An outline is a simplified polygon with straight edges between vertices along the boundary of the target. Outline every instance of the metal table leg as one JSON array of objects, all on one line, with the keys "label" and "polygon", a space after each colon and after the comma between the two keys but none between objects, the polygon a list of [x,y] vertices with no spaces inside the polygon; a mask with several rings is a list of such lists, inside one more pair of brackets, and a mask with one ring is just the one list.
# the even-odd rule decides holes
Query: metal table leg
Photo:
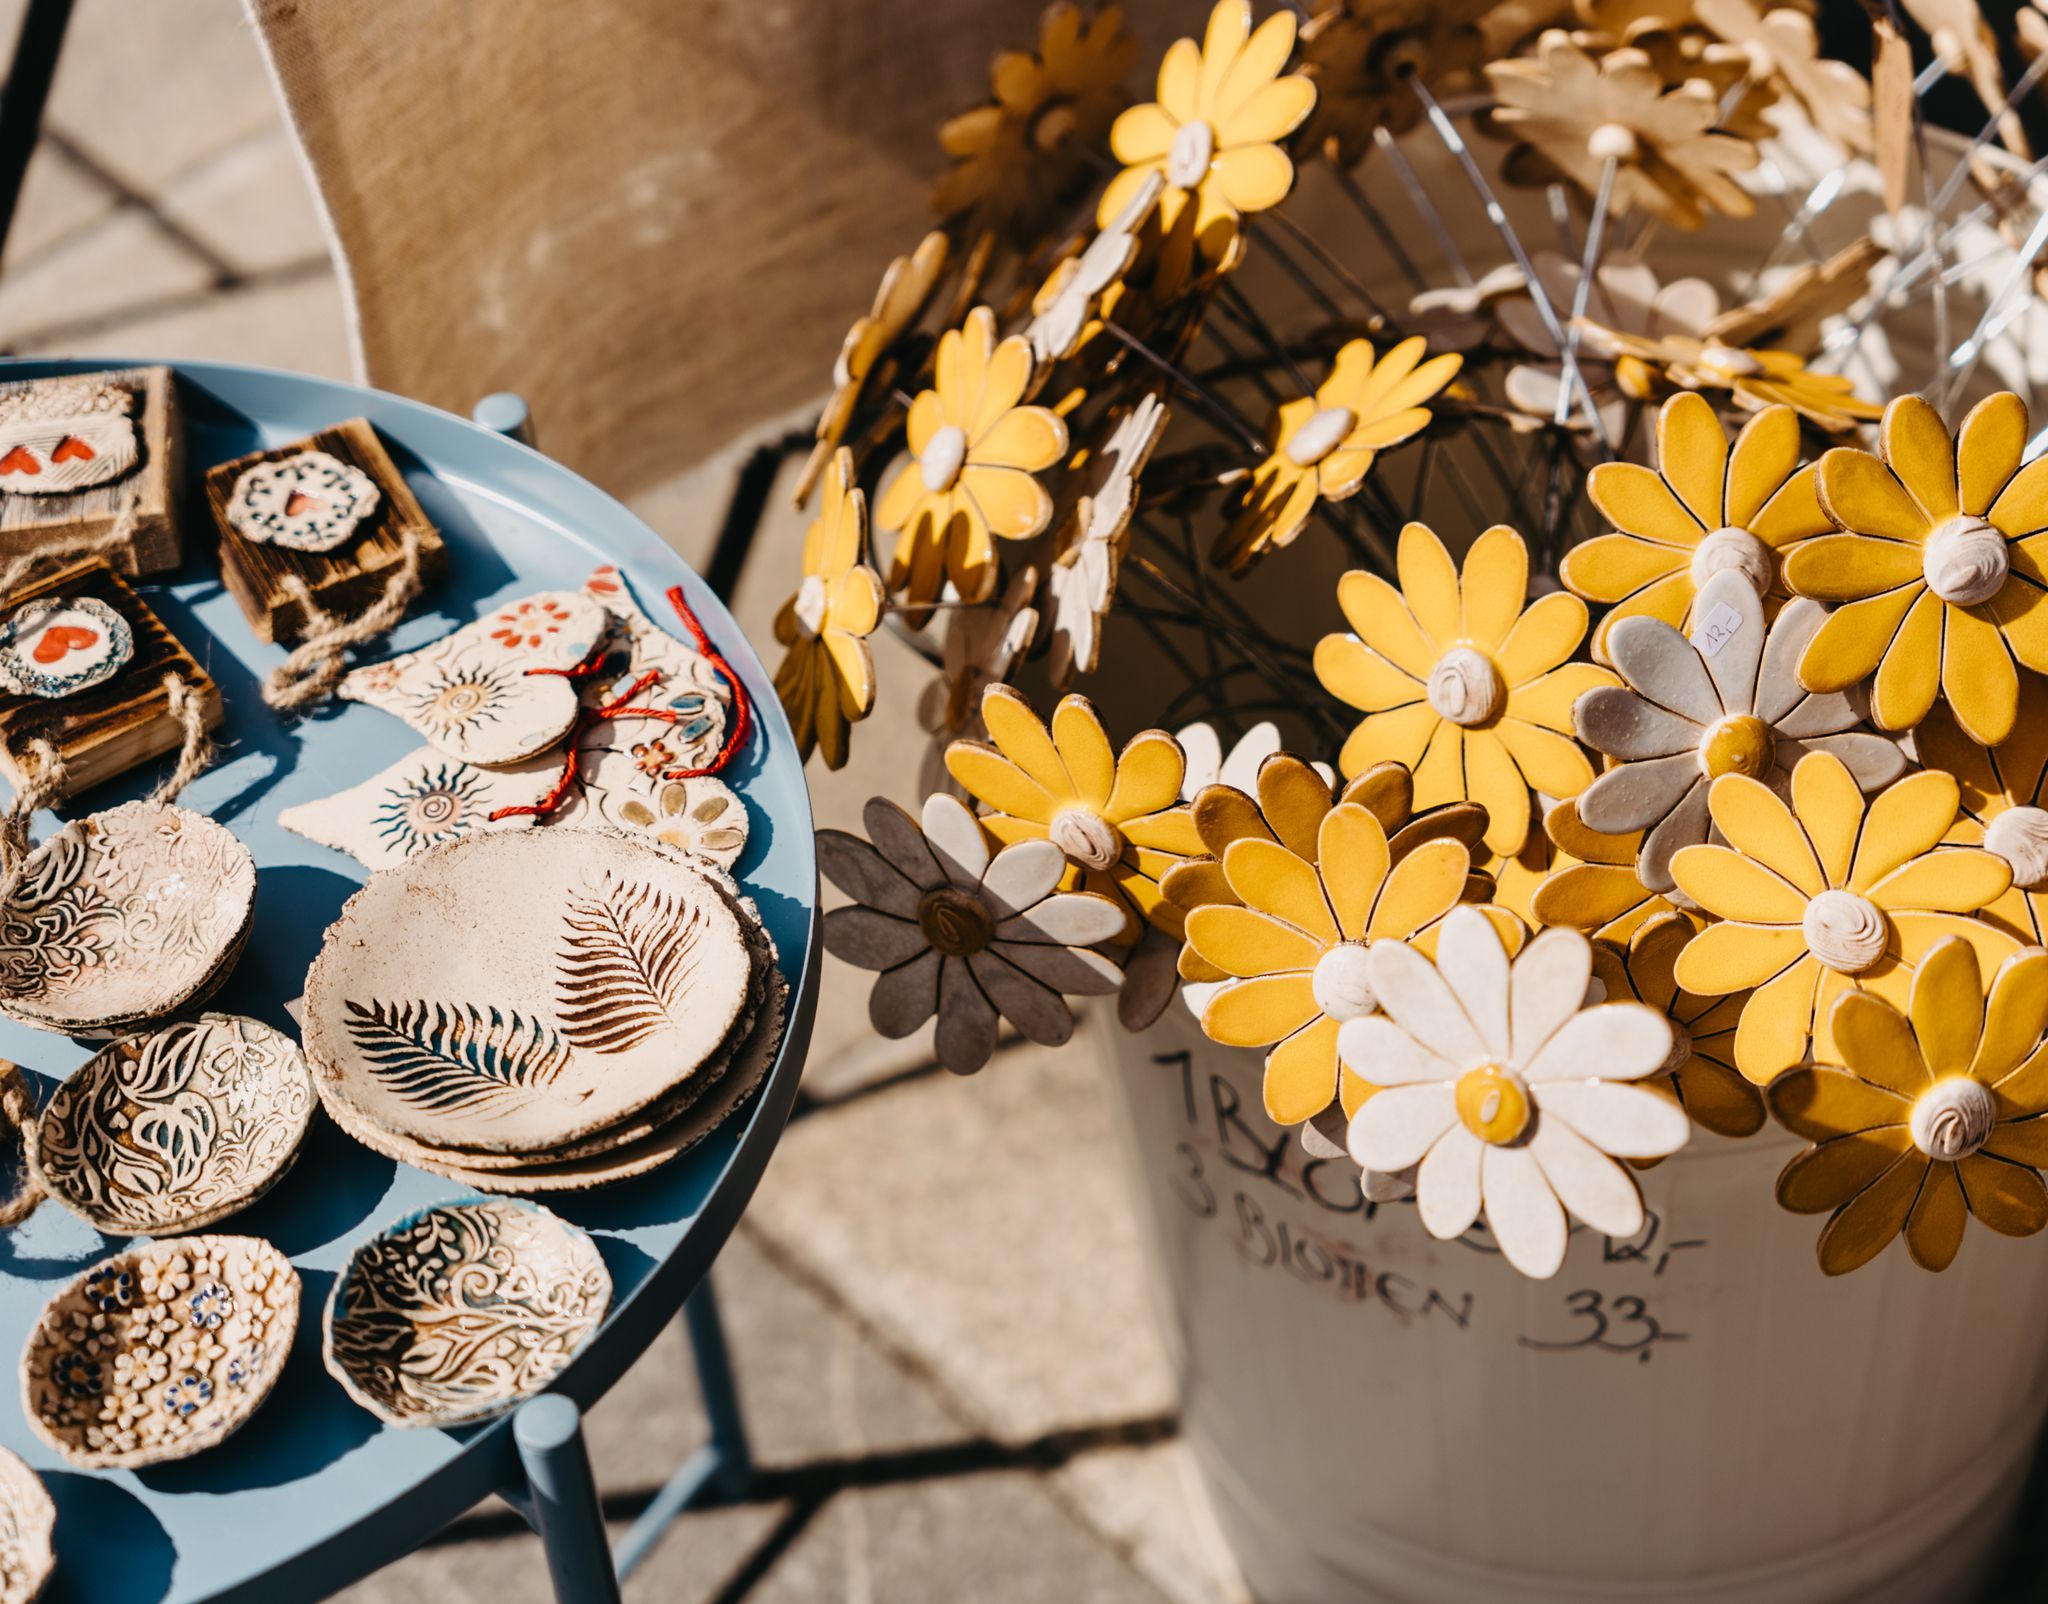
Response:
[{"label": "metal table leg", "polygon": [[580,1410],[568,1397],[546,1393],[521,1405],[514,1418],[514,1439],[527,1476],[531,1503],[530,1517],[543,1543],[557,1604],[620,1604],[619,1580],[613,1568],[594,1480],[582,1435]]}]

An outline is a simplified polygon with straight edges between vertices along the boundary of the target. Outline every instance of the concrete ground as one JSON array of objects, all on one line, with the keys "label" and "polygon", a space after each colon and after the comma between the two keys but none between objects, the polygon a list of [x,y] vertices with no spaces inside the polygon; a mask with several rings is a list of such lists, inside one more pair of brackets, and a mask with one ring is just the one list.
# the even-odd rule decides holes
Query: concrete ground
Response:
[{"label": "concrete ground", "polygon": [[[1060,1056],[1013,1044],[973,1083],[936,1071],[924,1042],[878,1045],[865,1027],[865,978],[832,963],[802,1107],[717,1274],[762,1475],[746,1498],[681,1518],[627,1590],[628,1598],[672,1604],[986,1600],[1003,1604],[1218,1604],[1239,1596],[1192,1492],[1097,1071],[1081,1049]],[[311,202],[239,8],[229,0],[81,0],[0,274],[0,351],[240,360],[348,378],[342,303]],[[608,1513],[622,1529],[704,1430],[680,1335],[670,1332],[593,1415],[593,1450]],[[535,1542],[509,1511],[482,1509],[435,1544],[343,1595],[354,1604],[537,1604],[549,1595]],[[882,717],[860,730],[854,772],[817,781],[820,822],[853,824],[870,789],[897,793],[923,742],[906,716],[925,673],[900,645],[884,643],[895,722]],[[639,500],[640,511],[687,555],[704,556],[731,477],[719,462]],[[762,641],[793,567],[799,527],[781,497],[737,599],[743,624]],[[0,0],[0,52],[10,48],[20,0]]]}]

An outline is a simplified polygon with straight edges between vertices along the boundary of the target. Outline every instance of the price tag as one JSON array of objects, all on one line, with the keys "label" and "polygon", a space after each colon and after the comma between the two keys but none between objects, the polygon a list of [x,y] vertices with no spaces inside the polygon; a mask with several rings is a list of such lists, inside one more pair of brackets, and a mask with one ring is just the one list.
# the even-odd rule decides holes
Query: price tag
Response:
[{"label": "price tag", "polygon": [[1742,615],[1730,604],[1722,602],[1715,607],[1698,626],[1690,637],[1691,642],[1706,658],[1713,658],[1738,632],[1742,623]]}]

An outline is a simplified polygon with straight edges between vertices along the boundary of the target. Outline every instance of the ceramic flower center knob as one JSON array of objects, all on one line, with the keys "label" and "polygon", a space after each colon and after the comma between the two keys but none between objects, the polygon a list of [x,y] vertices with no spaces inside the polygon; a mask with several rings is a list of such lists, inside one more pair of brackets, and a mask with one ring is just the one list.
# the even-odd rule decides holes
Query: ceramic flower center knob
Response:
[{"label": "ceramic flower center knob", "polygon": [[965,461],[968,443],[966,434],[958,425],[941,426],[931,437],[919,458],[919,470],[926,489],[935,494],[950,490],[958,478]]},{"label": "ceramic flower center knob", "polygon": [[1699,750],[1700,767],[1710,779],[1733,773],[1759,779],[1771,770],[1775,759],[1775,745],[1772,730],[1763,720],[1748,714],[1728,715],[1708,728]]},{"label": "ceramic flower center knob", "polygon": [[2009,572],[2008,544],[2002,535],[1985,520],[1964,515],[1949,520],[1931,533],[1924,544],[1923,571],[1928,588],[1943,601],[1966,606],[1985,602],[2000,593]]},{"label": "ceramic flower center knob", "polygon": [[1516,1141],[1528,1127],[1532,1109],[1526,1086],[1520,1076],[1500,1066],[1488,1064],[1466,1071],[1454,1085],[1455,1110],[1468,1131],[1485,1143],[1502,1146]]},{"label": "ceramic flower center knob", "polygon": [[1048,828],[1048,836],[1072,862],[1093,870],[1106,870],[1115,864],[1121,856],[1123,843],[1121,834],[1114,825],[1089,809],[1076,807],[1063,810],[1054,817]]},{"label": "ceramic flower center knob", "polygon": [[1330,454],[1352,430],[1356,421],[1355,413],[1349,407],[1333,406],[1318,411],[1305,421],[1288,442],[1286,454],[1295,467],[1312,468]]},{"label": "ceramic flower center knob", "polygon": [[1910,1136],[1921,1151],[1933,1159],[1955,1162],[1978,1151],[1991,1133],[1997,1118],[1996,1102],[1989,1088],[1971,1077],[1958,1075],[1943,1079],[1916,1100],[1909,1121]]},{"label": "ceramic flower center knob", "polygon": [[1691,576],[1696,587],[1702,586],[1717,573],[1731,569],[1740,571],[1760,597],[1769,591],[1775,577],[1771,549],[1747,529],[1737,526],[1725,526],[1707,534],[1697,547],[1690,566]]},{"label": "ceramic flower center knob", "polygon": [[1870,900],[1847,890],[1831,889],[1820,892],[1808,903],[1803,919],[1803,936],[1812,955],[1828,967],[1845,974],[1858,974],[1872,967],[1884,955],[1889,931],[1884,915]]},{"label": "ceramic flower center knob", "polygon": [[933,949],[947,957],[967,957],[987,947],[992,936],[993,922],[986,906],[978,895],[961,888],[946,886],[927,891],[919,901],[918,922],[921,933]]},{"label": "ceramic flower center knob", "polygon": [[1320,958],[1312,973],[1312,993],[1319,1008],[1330,1018],[1341,1023],[1370,1015],[1378,1004],[1370,985],[1366,947],[1361,943],[1345,942],[1333,947]]},{"label": "ceramic flower center knob", "polygon": [[2015,885],[2026,890],[2039,889],[2048,884],[2048,810],[2032,806],[2020,806],[1999,814],[1986,826],[1983,845],[1987,849],[2011,865]]},{"label": "ceramic flower center knob", "polygon": [[1693,1039],[1688,1028],[1675,1019],[1670,1019],[1672,1046],[1659,1072],[1666,1074],[1676,1073],[1689,1062],[1693,1054]]},{"label": "ceramic flower center knob", "polygon": [[802,580],[795,598],[793,610],[795,618],[808,636],[815,637],[821,632],[826,614],[828,602],[828,588],[822,576],[810,574]]},{"label": "ceramic flower center knob", "polygon": [[1757,358],[1748,352],[1713,341],[1703,347],[1700,357],[1701,364],[1713,368],[1726,377],[1754,377],[1762,371],[1762,365]]},{"label": "ceramic flower center knob", "polygon": [[1072,136],[1078,121],[1071,103],[1063,100],[1055,100],[1048,103],[1034,119],[1030,132],[1031,142],[1038,151],[1049,152],[1065,143]]},{"label": "ceramic flower center knob", "polygon": [[1492,661],[1483,653],[1468,647],[1454,647],[1441,657],[1432,670],[1425,689],[1428,703],[1442,717],[1463,727],[1482,725],[1498,712],[1502,698],[1502,684]]},{"label": "ceramic flower center knob", "polygon": [[1208,172],[1212,162],[1215,142],[1213,130],[1206,121],[1198,119],[1180,125],[1168,149],[1165,165],[1165,175],[1169,183],[1180,189],[1191,189],[1199,185]]},{"label": "ceramic flower center knob", "polygon": [[1611,160],[1624,164],[1633,163],[1638,157],[1639,149],[1637,138],[1632,130],[1621,124],[1608,123],[1597,126],[1588,137],[1587,152],[1594,160],[1603,162]]}]

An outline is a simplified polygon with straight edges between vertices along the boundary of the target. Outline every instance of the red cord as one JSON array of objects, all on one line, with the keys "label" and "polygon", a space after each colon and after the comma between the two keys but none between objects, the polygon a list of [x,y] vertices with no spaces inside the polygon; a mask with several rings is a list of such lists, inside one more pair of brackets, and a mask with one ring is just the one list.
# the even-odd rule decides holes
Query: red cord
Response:
[{"label": "red cord", "polygon": [[750,729],[752,714],[750,700],[738,674],[713,644],[684,598],[681,585],[668,589],[667,599],[693,637],[699,649],[730,686],[733,700],[732,720],[726,741],[711,763],[702,768],[670,770],[664,776],[671,780],[711,776],[721,771],[744,744]]}]

